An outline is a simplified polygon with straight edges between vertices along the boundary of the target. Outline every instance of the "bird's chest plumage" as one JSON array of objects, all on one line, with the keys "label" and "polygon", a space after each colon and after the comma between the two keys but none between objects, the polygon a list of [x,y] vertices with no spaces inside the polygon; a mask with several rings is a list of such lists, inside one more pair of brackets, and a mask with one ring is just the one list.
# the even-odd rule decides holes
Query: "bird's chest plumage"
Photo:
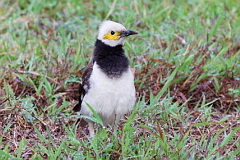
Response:
[{"label": "bird's chest plumage", "polygon": [[102,118],[108,119],[109,118],[113,115],[118,114],[124,114],[130,111],[134,105],[135,103],[135,96],[134,77],[132,72],[129,67],[120,75],[122,76],[114,77],[110,77],[101,69],[97,63],[94,63],[92,73],[89,80],[89,89],[83,100],[82,108],[81,113],[91,115],[91,112],[86,104],[87,103],[92,107],[93,107],[96,112],[102,116]]}]

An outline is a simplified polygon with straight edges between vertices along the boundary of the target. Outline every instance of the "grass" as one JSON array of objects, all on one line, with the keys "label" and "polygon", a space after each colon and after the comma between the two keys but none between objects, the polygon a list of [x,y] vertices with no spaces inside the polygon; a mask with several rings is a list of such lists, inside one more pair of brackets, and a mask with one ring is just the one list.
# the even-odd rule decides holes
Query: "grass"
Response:
[{"label": "grass", "polygon": [[[0,124],[0,159],[240,159],[240,153],[239,100],[240,90],[240,49],[240,7],[236,1],[232,0],[228,1],[218,0],[206,1],[189,0],[151,1],[143,0],[125,1],[117,1],[103,0],[97,1],[61,0],[40,1],[34,0],[1,0],[0,5]],[[138,101],[134,109],[119,125],[117,131],[113,131],[111,128],[99,129],[94,139],[90,139],[86,134],[86,128],[77,123],[79,115],[71,111],[76,102],[78,85],[82,74],[91,57],[99,23],[107,18],[122,23],[128,28],[139,32],[138,36],[129,38],[124,47],[127,55],[131,62],[131,66],[136,68],[135,79]]]}]

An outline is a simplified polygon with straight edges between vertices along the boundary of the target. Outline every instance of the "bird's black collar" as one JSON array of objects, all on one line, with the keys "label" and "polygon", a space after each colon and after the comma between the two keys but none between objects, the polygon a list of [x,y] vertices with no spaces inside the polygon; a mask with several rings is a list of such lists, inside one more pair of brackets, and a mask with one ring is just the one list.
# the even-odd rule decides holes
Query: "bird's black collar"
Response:
[{"label": "bird's black collar", "polygon": [[109,55],[109,53],[115,53],[113,54],[120,53],[124,53],[124,50],[122,49],[122,45],[118,45],[113,47],[108,45],[101,41],[102,40],[97,39],[95,45],[95,46],[98,50],[99,51],[105,51],[103,52],[99,52],[96,54],[105,54],[105,53]]},{"label": "bird's black collar", "polygon": [[124,51],[122,47],[122,45],[119,45],[112,47],[104,43],[100,40],[97,40],[95,44],[94,56],[93,57],[93,62],[96,62],[99,66],[100,68],[108,77],[113,78],[119,78],[129,67],[129,62],[127,58],[124,53]]}]

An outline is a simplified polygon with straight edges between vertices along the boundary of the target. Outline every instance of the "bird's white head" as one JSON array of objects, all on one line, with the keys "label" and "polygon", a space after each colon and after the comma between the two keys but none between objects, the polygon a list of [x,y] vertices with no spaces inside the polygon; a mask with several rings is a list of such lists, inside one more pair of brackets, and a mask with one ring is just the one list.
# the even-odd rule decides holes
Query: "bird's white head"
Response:
[{"label": "bird's white head", "polygon": [[98,39],[102,41],[104,43],[112,47],[119,45],[123,45],[124,43],[124,41],[127,36],[137,34],[138,32],[130,30],[128,30],[122,25],[118,23],[108,20],[105,21],[101,23],[99,30]]}]

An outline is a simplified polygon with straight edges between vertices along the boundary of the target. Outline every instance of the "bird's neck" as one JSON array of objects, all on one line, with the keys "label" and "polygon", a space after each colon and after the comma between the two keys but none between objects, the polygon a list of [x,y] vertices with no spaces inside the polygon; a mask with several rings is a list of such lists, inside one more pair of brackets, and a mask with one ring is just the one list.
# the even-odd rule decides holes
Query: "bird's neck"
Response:
[{"label": "bird's neck", "polygon": [[129,66],[129,62],[127,58],[124,53],[124,51],[122,47],[122,45],[119,45],[112,47],[103,43],[101,40],[97,40],[95,44],[95,48],[93,57],[93,61],[97,63],[97,64],[100,68],[108,77],[112,78],[116,78],[121,77],[121,76],[124,72],[128,70]]},{"label": "bird's neck", "polygon": [[94,52],[94,57],[95,55],[98,56],[106,56],[104,55],[108,56],[114,54],[112,55],[120,54],[120,55],[124,54],[124,49],[123,51],[122,45],[118,45],[113,47],[108,45],[101,41],[102,40],[97,39],[95,43],[95,51],[98,50],[96,51],[98,52]]}]

